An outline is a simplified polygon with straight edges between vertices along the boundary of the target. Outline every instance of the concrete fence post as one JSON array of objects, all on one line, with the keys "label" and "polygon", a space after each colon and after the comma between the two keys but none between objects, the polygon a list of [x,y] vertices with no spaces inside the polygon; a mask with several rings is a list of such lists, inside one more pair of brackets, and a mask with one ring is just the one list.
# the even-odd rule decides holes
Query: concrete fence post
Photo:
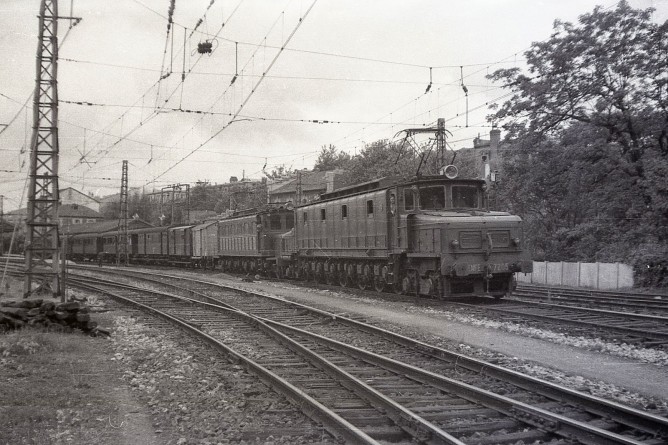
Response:
[{"label": "concrete fence post", "polygon": [[598,262],[596,262],[596,289],[600,289],[600,263]]}]

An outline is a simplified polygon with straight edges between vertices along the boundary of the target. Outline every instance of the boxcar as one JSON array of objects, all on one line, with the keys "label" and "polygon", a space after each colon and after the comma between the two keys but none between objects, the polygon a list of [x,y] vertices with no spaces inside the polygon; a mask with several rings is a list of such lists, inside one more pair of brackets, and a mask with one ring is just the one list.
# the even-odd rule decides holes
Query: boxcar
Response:
[{"label": "boxcar", "polygon": [[192,225],[184,226],[172,227],[167,230],[168,236],[168,242],[169,262],[172,264],[190,265],[192,261]]},{"label": "boxcar", "polygon": [[131,261],[140,263],[151,264],[158,264],[165,263],[168,257],[168,248],[167,243],[168,237],[161,236],[169,229],[166,227],[152,227],[150,228],[137,229],[130,232],[134,247],[132,255]]},{"label": "boxcar", "polygon": [[219,255],[218,230],[217,221],[210,221],[192,227],[192,240],[193,262],[196,267],[209,268],[213,268]]}]

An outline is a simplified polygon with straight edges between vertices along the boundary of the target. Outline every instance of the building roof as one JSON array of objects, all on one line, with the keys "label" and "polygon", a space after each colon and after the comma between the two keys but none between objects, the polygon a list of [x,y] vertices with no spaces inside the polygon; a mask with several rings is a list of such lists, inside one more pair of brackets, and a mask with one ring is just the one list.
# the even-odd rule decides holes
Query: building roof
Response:
[{"label": "building roof", "polygon": [[71,187],[66,187],[68,188],[60,189],[59,190],[59,194],[61,194],[61,195],[67,190],[71,190],[87,198],[88,199],[99,203],[99,200],[82,192]]},{"label": "building roof", "polygon": [[67,204],[63,205],[60,205],[58,209],[58,216],[61,218],[92,218],[101,219],[103,218],[102,214],[87,207],[83,205],[73,204]]},{"label": "building roof", "polygon": [[[303,172],[301,182],[302,191],[311,191],[326,190],[327,186],[327,178],[326,176],[327,172],[323,171],[319,171],[317,172]],[[272,195],[288,193],[296,193],[298,184],[298,180],[296,177],[286,181],[273,190],[268,193]]]}]

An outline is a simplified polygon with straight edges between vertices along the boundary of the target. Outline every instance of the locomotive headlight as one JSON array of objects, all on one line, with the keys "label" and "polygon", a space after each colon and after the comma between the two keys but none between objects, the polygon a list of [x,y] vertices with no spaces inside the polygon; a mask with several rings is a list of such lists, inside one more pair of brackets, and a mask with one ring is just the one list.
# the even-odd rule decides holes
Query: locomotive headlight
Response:
[{"label": "locomotive headlight", "polygon": [[520,246],[521,241],[519,237],[516,237],[512,239],[514,245],[516,246]]},{"label": "locomotive headlight", "polygon": [[455,239],[456,240],[451,241],[451,243],[450,243],[453,249],[455,249],[459,248],[459,241]]}]

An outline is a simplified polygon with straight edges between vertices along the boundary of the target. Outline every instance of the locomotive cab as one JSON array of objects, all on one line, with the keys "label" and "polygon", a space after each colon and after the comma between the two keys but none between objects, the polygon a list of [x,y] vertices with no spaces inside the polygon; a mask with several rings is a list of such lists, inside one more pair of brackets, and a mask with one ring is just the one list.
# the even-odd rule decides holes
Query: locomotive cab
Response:
[{"label": "locomotive cab", "polygon": [[441,176],[421,178],[389,192],[399,196],[399,203],[394,222],[396,226],[396,252],[401,254],[404,264],[397,272],[403,292],[446,297],[472,295],[489,295],[499,298],[510,293],[514,287],[513,273],[530,271],[532,263],[525,258],[522,248],[522,222],[520,218],[505,212],[486,210],[485,182],[481,180],[449,179]]}]

